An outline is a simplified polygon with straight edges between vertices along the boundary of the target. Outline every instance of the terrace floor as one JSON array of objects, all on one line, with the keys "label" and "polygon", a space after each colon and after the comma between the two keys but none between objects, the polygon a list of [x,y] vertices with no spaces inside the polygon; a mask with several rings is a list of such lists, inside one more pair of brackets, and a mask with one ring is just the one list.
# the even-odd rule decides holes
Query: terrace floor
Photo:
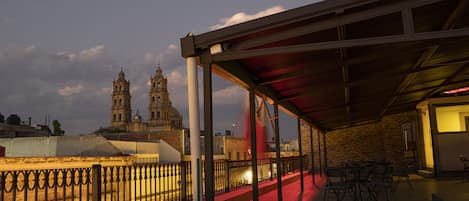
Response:
[{"label": "terrace floor", "polygon": [[[469,182],[462,182],[462,180],[457,178],[425,178],[415,175],[410,175],[412,188],[410,186],[404,179],[401,179],[398,185],[394,184],[396,190],[392,195],[391,200],[396,201],[432,201],[432,194],[436,195],[445,201],[469,201]],[[305,190],[302,196],[299,195],[300,187],[299,173],[285,176],[282,181],[287,184],[283,186],[283,201],[295,201],[299,200],[308,201],[323,201],[325,178],[316,174],[316,185],[313,185],[311,174],[305,174]],[[259,184],[259,189],[260,195],[259,200],[264,201],[272,201],[277,200],[276,180],[273,181],[263,182]],[[228,193],[221,194],[215,197],[215,200],[225,200],[232,201],[251,200],[250,196],[246,197],[246,195],[250,195],[251,186],[248,186]],[[379,201],[386,200],[383,193],[378,197]],[[328,200],[336,200],[332,193]],[[347,196],[345,200],[353,200],[352,196]],[[369,200],[364,196],[363,200]],[[293,181],[289,181],[289,179],[293,179]]]}]

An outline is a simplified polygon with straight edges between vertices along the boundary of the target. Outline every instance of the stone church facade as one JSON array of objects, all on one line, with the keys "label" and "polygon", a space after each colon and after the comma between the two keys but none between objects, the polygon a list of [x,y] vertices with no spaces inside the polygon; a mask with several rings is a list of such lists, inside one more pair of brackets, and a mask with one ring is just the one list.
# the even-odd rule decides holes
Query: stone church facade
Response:
[{"label": "stone church facade", "polygon": [[178,110],[172,106],[167,86],[167,78],[163,76],[160,66],[157,67],[156,74],[150,80],[149,102],[148,111],[149,116],[148,121],[144,121],[138,112],[138,110],[132,117],[130,87],[130,83],[127,79],[126,81],[124,72],[121,70],[118,75],[118,79],[113,81],[112,103],[111,114],[111,127],[126,131],[127,132],[151,132],[168,131],[182,128],[182,117]]}]

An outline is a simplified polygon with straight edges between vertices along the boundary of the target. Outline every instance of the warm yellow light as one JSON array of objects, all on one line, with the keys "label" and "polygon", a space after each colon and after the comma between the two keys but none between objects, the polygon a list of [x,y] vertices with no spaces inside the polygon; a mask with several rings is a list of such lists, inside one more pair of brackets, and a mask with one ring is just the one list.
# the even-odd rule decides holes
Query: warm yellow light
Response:
[{"label": "warm yellow light", "polygon": [[244,174],[244,176],[243,176],[245,180],[246,180],[248,184],[252,184],[253,178],[252,172],[251,170],[247,170]]},{"label": "warm yellow light", "polygon": [[425,164],[427,168],[432,168],[434,167],[433,154],[432,137],[430,123],[429,111],[425,108],[422,108],[422,116],[421,114],[422,122],[423,138],[424,142],[425,162]]}]

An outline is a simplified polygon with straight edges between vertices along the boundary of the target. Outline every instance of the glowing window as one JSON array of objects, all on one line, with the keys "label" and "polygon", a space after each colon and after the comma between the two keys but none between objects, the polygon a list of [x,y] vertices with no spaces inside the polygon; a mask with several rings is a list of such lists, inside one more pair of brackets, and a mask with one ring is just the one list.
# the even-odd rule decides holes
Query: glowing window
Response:
[{"label": "glowing window", "polygon": [[440,133],[449,132],[461,132],[468,131],[469,125],[469,105],[457,105],[455,106],[444,106],[436,108],[436,112],[437,128]]}]

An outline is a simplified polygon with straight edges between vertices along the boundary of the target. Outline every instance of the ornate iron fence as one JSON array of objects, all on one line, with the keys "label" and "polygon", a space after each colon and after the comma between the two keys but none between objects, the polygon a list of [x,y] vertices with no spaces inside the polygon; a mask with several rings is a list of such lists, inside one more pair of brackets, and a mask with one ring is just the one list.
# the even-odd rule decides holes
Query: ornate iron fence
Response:
[{"label": "ornate iron fence", "polygon": [[[191,169],[190,162],[164,164],[150,163],[136,164],[129,166],[108,166],[94,165],[90,168],[75,168],[34,170],[0,171],[0,201],[8,201],[13,200],[24,201],[31,200],[40,201],[75,200],[108,200],[112,201],[131,200],[192,200],[191,182]],[[243,171],[250,171],[251,161],[233,161],[219,160],[214,162],[214,183],[216,192],[226,192],[246,185],[250,182],[240,182],[234,179],[240,177]],[[259,166],[269,173],[260,180],[272,179],[278,171],[274,159],[259,160]],[[282,158],[282,174],[298,170],[299,164],[299,157]]]}]

